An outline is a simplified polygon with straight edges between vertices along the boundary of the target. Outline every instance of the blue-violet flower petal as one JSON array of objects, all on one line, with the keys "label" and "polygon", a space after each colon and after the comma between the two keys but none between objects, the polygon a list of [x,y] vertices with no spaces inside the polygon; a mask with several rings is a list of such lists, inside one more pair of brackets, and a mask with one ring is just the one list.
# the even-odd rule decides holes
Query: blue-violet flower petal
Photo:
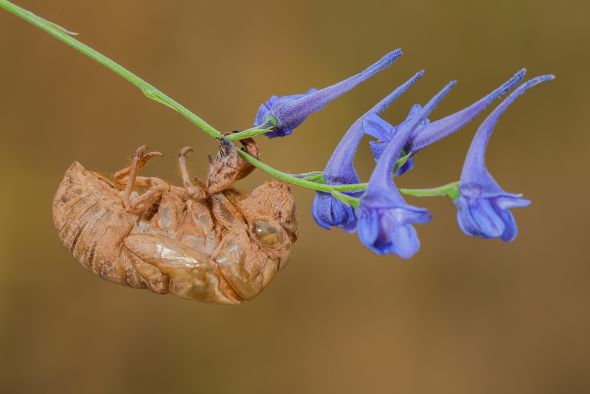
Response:
[{"label": "blue-violet flower petal", "polygon": [[[363,119],[383,112],[388,106],[405,92],[424,75],[424,71],[420,71],[374,106],[353,124],[345,134],[335,149],[324,170],[324,177],[327,184],[354,184],[360,182],[353,163],[354,157],[364,134],[362,126]],[[336,199],[330,193],[317,192],[312,207],[312,215],[316,222],[321,226],[327,229],[334,227],[341,227],[347,232],[352,232],[356,230],[357,219],[353,208]],[[360,193],[347,193],[356,196]]]},{"label": "blue-violet flower petal", "polygon": [[262,128],[273,127],[272,131],[264,134],[271,138],[289,135],[297,127],[310,115],[314,112],[322,110],[325,105],[352,89],[362,82],[388,67],[400,57],[402,53],[399,48],[387,54],[381,59],[363,71],[347,79],[325,88],[319,90],[312,89],[303,94],[283,96],[273,96],[265,103],[261,105],[255,118],[254,125],[256,127]]},{"label": "blue-violet flower petal", "polygon": [[378,254],[396,254],[403,258],[410,258],[417,252],[420,246],[416,231],[412,225],[429,222],[430,216],[426,209],[418,208],[407,204],[396,187],[393,178],[393,170],[398,157],[414,129],[429,115],[455,84],[454,80],[436,95],[407,122],[400,126],[383,152],[370,178],[367,188],[360,201],[357,230],[360,241],[371,250]]},{"label": "blue-violet flower petal", "polygon": [[517,235],[517,226],[510,209],[529,205],[530,201],[523,198],[521,194],[507,193],[502,189],[489,172],[485,164],[485,155],[489,139],[500,117],[509,106],[521,95],[527,90],[540,83],[554,79],[553,75],[544,75],[530,80],[520,86],[497,107],[482,123],[474,137],[465,160],[460,180],[459,195],[454,201],[457,211],[457,219],[460,227],[467,235],[484,238],[498,238],[504,241],[513,241]]}]

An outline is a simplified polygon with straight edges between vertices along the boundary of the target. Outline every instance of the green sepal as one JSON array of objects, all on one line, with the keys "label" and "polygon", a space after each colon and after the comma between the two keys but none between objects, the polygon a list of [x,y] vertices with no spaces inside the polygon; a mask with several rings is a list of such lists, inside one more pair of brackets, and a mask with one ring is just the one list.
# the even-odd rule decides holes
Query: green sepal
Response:
[{"label": "green sepal", "polygon": [[264,125],[269,124],[273,127],[271,128],[275,128],[279,126],[279,122],[277,118],[272,115],[268,115],[265,119],[264,117],[263,123]]},{"label": "green sepal", "polygon": [[447,196],[453,201],[455,201],[458,197],[459,199],[460,194],[459,187],[460,189],[460,184],[459,182],[455,182],[453,186],[449,188],[449,189],[447,192]]},{"label": "green sepal", "polygon": [[412,153],[405,153],[405,151],[402,151],[402,156],[397,160],[395,165],[394,168],[393,173],[396,174],[399,169],[400,168],[412,157]]}]

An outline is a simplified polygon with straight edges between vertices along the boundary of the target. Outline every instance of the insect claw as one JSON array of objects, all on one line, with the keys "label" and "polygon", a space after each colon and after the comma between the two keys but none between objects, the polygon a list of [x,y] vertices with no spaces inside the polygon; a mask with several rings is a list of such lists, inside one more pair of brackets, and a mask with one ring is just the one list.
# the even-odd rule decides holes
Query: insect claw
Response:
[{"label": "insect claw", "polygon": [[143,157],[145,151],[146,151],[148,147],[147,145],[143,145],[139,147],[138,147],[135,152],[133,156],[138,158],[139,159]]},{"label": "insect claw", "polygon": [[145,145],[141,145],[143,146],[138,147],[134,153],[132,157],[132,159],[136,159],[140,168],[144,166],[147,162],[153,158],[157,157],[161,157],[164,155],[160,152],[156,151],[145,153],[149,146]]},{"label": "insect claw", "polygon": [[190,146],[186,146],[182,148],[179,153],[179,156],[186,156],[188,154],[193,152],[193,150]]},{"label": "insect claw", "polygon": [[185,188],[190,198],[196,200],[201,200],[206,198],[206,194],[205,189],[200,181],[196,180],[197,186],[192,183],[187,166],[186,160],[186,156],[194,150],[190,146],[186,146],[180,150],[178,158],[180,170],[184,188]]},{"label": "insect claw", "polygon": [[153,151],[145,154],[140,158],[142,165],[144,165],[150,160],[153,158],[158,157],[162,157],[163,155],[162,153],[157,151]]}]

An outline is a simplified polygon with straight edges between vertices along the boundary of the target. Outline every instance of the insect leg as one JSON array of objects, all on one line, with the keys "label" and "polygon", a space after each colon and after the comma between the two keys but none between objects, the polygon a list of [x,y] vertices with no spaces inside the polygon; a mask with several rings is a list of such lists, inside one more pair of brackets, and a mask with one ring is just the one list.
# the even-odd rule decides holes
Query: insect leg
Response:
[{"label": "insect leg", "polygon": [[161,197],[162,192],[166,190],[159,187],[155,187],[150,189],[141,195],[129,201],[128,209],[132,212],[136,213],[140,213],[144,211],[155,204]]},{"label": "insect leg", "polygon": [[[136,151],[132,157],[132,161],[131,165],[118,171],[114,175],[114,179],[117,184],[123,188],[128,185],[131,174],[133,171],[136,175],[138,169],[146,165],[148,161],[155,157],[159,157],[163,155],[159,152],[152,152],[144,153],[148,146],[140,146]],[[143,184],[142,179],[143,181],[144,177],[135,176],[135,181],[138,185],[143,186],[150,186],[152,185]],[[157,179],[155,178],[148,178],[151,179]]]},{"label": "insect leg", "polygon": [[159,178],[155,177],[136,176],[135,183],[136,186],[144,187],[149,188],[159,188],[163,190],[167,189],[169,185],[163,180]]},{"label": "insect leg", "polygon": [[196,178],[197,186],[195,186],[191,180],[188,170],[186,161],[186,157],[188,154],[194,152],[190,146],[184,146],[179,153],[178,159],[179,163],[179,168],[181,173],[182,179],[183,184],[188,193],[190,198],[194,200],[198,201],[206,199],[207,195],[205,188],[201,181]]},{"label": "insect leg", "polygon": [[131,165],[127,168],[122,170],[115,174],[116,179],[118,174],[120,178],[128,169],[128,177],[122,197],[124,207],[129,209],[131,206],[131,195],[135,186],[137,176],[139,169],[145,165],[149,159],[162,155],[158,152],[151,152],[145,155],[146,145],[139,147],[133,155]]},{"label": "insect leg", "polygon": [[[145,165],[152,158],[161,156],[161,152],[153,152],[145,153],[147,146],[140,146],[136,151],[132,157],[132,161],[130,166],[117,172],[114,177],[118,183],[125,186],[122,197],[123,204],[126,209],[133,213],[139,214],[150,208],[161,198],[162,192],[169,188],[166,182],[158,178],[150,177],[138,177],[138,170]],[[150,187],[148,191],[138,197],[132,198],[133,189],[136,186]]]}]

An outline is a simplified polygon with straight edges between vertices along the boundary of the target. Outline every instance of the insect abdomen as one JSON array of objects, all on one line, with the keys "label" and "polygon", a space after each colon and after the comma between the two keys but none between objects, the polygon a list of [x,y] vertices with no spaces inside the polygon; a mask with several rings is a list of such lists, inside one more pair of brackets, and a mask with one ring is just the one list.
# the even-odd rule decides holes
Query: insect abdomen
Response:
[{"label": "insect abdomen", "polygon": [[83,266],[106,280],[127,286],[143,288],[147,287],[144,280],[135,270],[123,251],[121,246],[125,237],[130,233],[135,223],[136,218],[128,213],[123,209],[118,190],[107,180],[101,176],[85,169],[77,162],[70,166],[63,179],[54,198],[53,207],[53,219],[60,238],[65,247],[72,252],[77,261]]}]

